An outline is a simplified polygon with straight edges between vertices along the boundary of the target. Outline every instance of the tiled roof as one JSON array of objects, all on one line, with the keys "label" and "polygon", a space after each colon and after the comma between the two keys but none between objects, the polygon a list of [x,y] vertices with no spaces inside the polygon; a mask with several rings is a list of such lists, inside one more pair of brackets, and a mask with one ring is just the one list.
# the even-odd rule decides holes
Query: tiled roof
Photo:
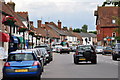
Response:
[{"label": "tiled roof", "polygon": [[65,30],[61,30],[68,36],[76,37],[77,36],[73,35],[71,31]]},{"label": "tiled roof", "polygon": [[48,24],[49,27],[56,31],[59,35],[63,35],[67,36],[67,35],[64,31],[60,30],[56,27],[53,25]]},{"label": "tiled roof", "polygon": [[28,19],[28,12],[16,12],[16,13],[27,21]]},{"label": "tiled roof", "polygon": [[82,40],[82,38],[79,33],[72,32],[73,35],[77,37],[77,40],[78,38],[81,42]]},{"label": "tiled roof", "polygon": [[88,33],[82,33],[84,32],[80,33],[79,33],[81,37],[90,37],[92,36]]},{"label": "tiled roof", "polygon": [[17,22],[15,24],[18,26],[24,26],[24,25],[20,19],[19,18],[17,14],[12,10],[10,6],[4,3],[2,3],[2,10],[3,12],[8,14],[16,18],[17,20]]},{"label": "tiled roof", "polygon": [[54,30],[50,29],[40,28],[36,28],[36,32],[37,34],[41,34],[42,37],[47,37],[56,38],[60,38],[60,37]]},{"label": "tiled roof", "polygon": [[85,37],[96,37],[96,35],[92,33],[82,33],[84,32],[80,33],[79,32],[80,36]]},{"label": "tiled roof", "polygon": [[92,36],[90,37],[97,37],[96,34],[90,33],[88,33]]}]

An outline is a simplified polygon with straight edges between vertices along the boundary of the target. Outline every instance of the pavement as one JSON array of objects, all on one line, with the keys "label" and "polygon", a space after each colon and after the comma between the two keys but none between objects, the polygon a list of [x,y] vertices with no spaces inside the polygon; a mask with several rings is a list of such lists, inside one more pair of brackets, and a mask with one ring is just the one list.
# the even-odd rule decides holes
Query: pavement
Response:
[{"label": "pavement", "polygon": [[4,63],[1,59],[0,61],[0,79],[2,79],[2,70]]}]

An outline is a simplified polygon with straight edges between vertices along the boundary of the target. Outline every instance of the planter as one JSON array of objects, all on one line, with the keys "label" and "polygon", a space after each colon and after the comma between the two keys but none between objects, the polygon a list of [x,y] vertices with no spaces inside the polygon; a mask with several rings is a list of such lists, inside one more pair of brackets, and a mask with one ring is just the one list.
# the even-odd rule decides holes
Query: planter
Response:
[{"label": "planter", "polygon": [[14,24],[16,21],[17,20],[13,17],[9,16],[5,16],[2,21],[2,25],[3,24],[11,26],[14,25]]},{"label": "planter", "polygon": [[19,27],[18,31],[20,32],[24,32],[28,30],[28,28],[26,27]]}]

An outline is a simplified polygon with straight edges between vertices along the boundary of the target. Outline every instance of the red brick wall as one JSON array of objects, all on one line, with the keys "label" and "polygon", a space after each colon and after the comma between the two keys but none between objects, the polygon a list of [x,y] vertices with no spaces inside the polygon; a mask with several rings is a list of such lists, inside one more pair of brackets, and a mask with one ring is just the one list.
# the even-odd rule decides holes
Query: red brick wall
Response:
[{"label": "red brick wall", "polygon": [[97,40],[100,41],[104,40],[102,39],[108,36],[111,37],[112,37],[112,33],[115,32],[115,29],[118,29],[114,27],[119,25],[115,24],[113,24],[112,21],[114,18],[114,17],[118,17],[120,15],[118,11],[119,11],[120,7],[98,7],[98,11],[97,9],[98,13],[98,18],[97,23],[98,21],[96,28],[99,33],[100,30],[100,32],[97,36]]}]

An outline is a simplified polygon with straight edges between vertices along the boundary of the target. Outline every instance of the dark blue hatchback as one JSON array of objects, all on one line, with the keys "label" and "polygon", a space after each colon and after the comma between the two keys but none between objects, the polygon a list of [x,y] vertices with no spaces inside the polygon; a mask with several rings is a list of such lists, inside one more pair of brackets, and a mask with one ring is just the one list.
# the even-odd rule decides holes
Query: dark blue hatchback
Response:
[{"label": "dark blue hatchback", "polygon": [[22,50],[22,52],[20,49],[19,51],[11,52],[8,56],[8,58],[4,65],[3,70],[3,80],[9,80],[10,78],[23,77],[33,77],[37,79],[35,80],[40,80],[41,76],[41,65],[37,59],[37,58],[33,52],[31,51]]}]

